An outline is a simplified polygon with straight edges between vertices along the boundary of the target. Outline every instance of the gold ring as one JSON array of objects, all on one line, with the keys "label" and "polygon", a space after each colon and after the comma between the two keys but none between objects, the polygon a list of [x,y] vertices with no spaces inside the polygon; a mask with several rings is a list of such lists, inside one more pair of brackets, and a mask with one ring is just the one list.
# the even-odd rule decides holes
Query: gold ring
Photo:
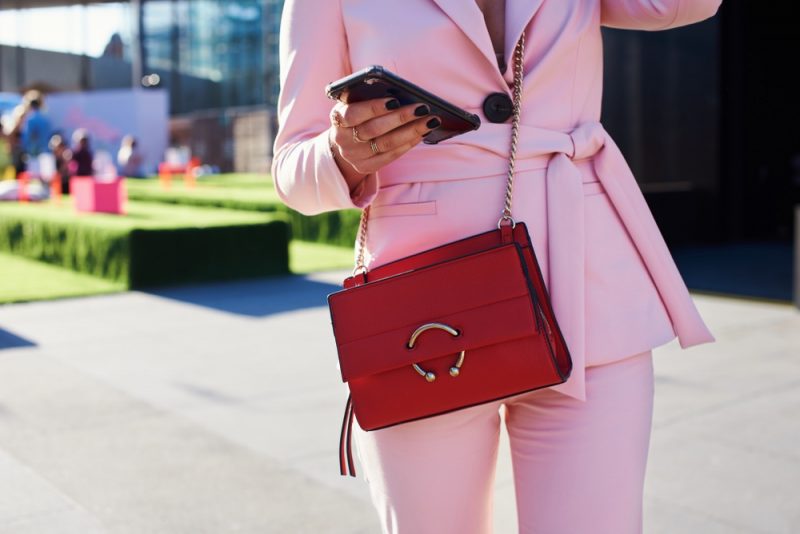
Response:
[{"label": "gold ring", "polygon": [[363,143],[367,141],[365,141],[359,138],[357,128],[355,127],[352,128],[353,136],[353,140],[358,143]]},{"label": "gold ring", "polygon": [[380,152],[376,143],[375,140],[371,140],[370,142],[370,146],[373,154],[376,155],[380,154]]}]

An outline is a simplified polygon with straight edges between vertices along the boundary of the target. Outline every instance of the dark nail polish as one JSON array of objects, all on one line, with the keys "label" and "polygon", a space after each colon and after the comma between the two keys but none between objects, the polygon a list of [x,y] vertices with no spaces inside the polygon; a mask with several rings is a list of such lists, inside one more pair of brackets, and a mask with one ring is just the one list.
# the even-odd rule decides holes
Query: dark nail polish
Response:
[{"label": "dark nail polish", "polygon": [[426,137],[432,133],[432,129],[431,131],[429,131],[423,134],[422,135],[423,138]]},{"label": "dark nail polish", "polygon": [[437,128],[441,125],[441,121],[437,118],[431,118],[426,124],[427,127],[431,129]]},{"label": "dark nail polish", "polygon": [[421,105],[416,108],[415,107],[414,114],[415,116],[420,117],[427,115],[430,113],[430,108],[426,105]]},{"label": "dark nail polish", "polygon": [[388,110],[394,110],[399,108],[400,106],[400,102],[396,99],[391,99],[385,103],[385,108]]}]

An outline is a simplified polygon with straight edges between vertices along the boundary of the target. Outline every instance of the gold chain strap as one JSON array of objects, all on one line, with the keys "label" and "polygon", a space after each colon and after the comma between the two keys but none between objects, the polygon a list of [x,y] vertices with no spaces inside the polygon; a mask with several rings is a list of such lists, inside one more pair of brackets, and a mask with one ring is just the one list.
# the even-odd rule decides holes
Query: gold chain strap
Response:
[{"label": "gold chain strap", "polygon": [[[513,184],[517,146],[519,135],[519,128],[520,120],[524,49],[524,41],[525,37],[523,32],[515,49],[514,60],[514,81],[512,127],[511,144],[505,201],[501,217],[498,222],[498,229],[504,221],[509,221],[512,227],[516,224],[511,213],[512,204]],[[359,250],[353,274],[364,273],[368,272],[364,263],[370,205],[363,209],[360,220],[358,242]]]},{"label": "gold chain strap", "polygon": [[501,217],[497,224],[499,228],[503,221],[510,221],[512,227],[516,224],[511,214],[512,202],[513,182],[515,170],[515,163],[518,139],[519,135],[519,125],[520,121],[524,47],[524,30],[515,51],[514,66],[514,93],[511,143],[507,184],[504,209]]},{"label": "gold chain strap", "polygon": [[352,274],[356,275],[360,272],[366,273],[367,271],[366,267],[364,264],[364,259],[366,244],[367,231],[369,211],[371,210],[369,205],[362,210],[359,227],[359,251],[355,267]]}]

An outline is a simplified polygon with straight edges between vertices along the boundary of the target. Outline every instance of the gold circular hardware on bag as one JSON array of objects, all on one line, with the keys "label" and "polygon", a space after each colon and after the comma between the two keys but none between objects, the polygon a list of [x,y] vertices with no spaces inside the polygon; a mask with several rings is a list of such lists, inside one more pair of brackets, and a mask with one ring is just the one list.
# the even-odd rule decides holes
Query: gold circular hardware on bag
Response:
[{"label": "gold circular hardware on bag", "polygon": [[[410,338],[406,348],[413,349],[417,339],[420,335],[426,331],[434,329],[443,330],[455,337],[462,335],[459,331],[449,326],[442,323],[428,323],[417,328]],[[455,378],[459,376],[465,357],[465,350],[462,350],[453,366],[449,370],[450,375]],[[435,381],[436,377],[435,373],[423,369],[415,363],[411,365],[414,370],[429,382]]]}]

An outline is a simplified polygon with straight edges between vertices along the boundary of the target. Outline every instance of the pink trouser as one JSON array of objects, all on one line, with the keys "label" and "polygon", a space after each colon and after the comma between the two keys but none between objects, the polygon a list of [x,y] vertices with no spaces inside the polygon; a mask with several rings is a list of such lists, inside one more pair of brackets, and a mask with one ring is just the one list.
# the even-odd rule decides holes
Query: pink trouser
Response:
[{"label": "pink trouser", "polygon": [[634,534],[642,532],[642,498],[651,427],[654,386],[651,351],[586,369],[586,402],[545,389],[448,414],[372,432],[355,431],[359,457],[385,534],[489,534],[492,530],[492,497],[500,428],[499,406],[505,404],[516,491],[519,532],[526,534]]}]

